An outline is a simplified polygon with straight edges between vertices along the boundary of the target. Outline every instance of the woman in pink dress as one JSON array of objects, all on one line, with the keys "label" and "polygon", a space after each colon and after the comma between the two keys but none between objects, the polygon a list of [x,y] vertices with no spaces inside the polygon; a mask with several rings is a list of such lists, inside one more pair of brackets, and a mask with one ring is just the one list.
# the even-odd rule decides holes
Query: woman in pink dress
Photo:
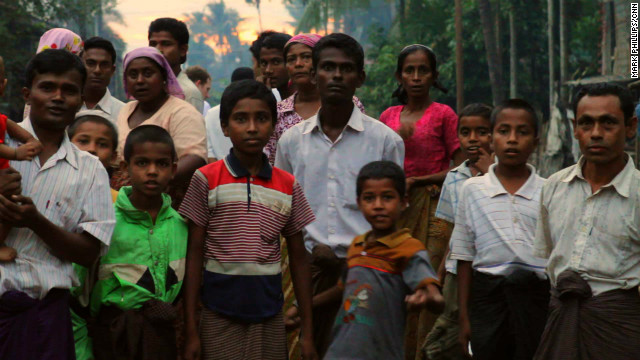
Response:
[{"label": "woman in pink dress", "polygon": [[[399,84],[398,88],[393,94],[403,105],[390,107],[381,114],[380,120],[396,131],[405,141],[405,160],[404,165],[409,197],[409,206],[400,222],[399,226],[409,228],[413,236],[425,243],[429,253],[432,266],[438,267],[443,258],[448,241],[449,230],[447,224],[434,216],[442,183],[451,166],[460,164],[464,159],[457,136],[458,116],[449,106],[432,101],[430,91],[432,87],[444,92],[448,91],[438,81],[438,76],[436,56],[429,47],[415,43],[404,48],[399,54],[395,76]],[[435,316],[423,311],[418,319],[409,319],[405,344],[405,351],[408,356],[415,353],[435,321]]]}]

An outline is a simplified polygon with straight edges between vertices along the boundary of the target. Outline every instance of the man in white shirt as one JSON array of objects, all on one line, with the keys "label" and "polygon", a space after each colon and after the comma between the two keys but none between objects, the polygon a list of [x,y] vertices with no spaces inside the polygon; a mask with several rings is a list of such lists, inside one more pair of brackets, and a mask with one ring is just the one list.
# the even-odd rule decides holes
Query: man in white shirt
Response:
[{"label": "man in white shirt", "polygon": [[352,100],[355,90],[361,86],[366,78],[363,68],[364,53],[359,43],[348,35],[338,33],[324,36],[313,49],[313,66],[312,75],[316,79],[321,98],[321,108],[318,114],[286,131],[279,141],[276,154],[275,166],[293,174],[302,186],[310,205],[316,216],[316,221],[305,228],[305,246],[311,254],[314,301],[314,338],[318,354],[322,358],[330,340],[330,333],[339,303],[325,304],[320,294],[335,285],[342,271],[347,250],[354,237],[370,230],[370,226],[359,210],[356,201],[356,177],[361,168],[372,161],[389,160],[402,166],[404,159],[404,146],[402,138],[391,129],[379,121],[361,113]]},{"label": "man in white shirt", "polygon": [[185,100],[191,104],[201,113],[203,113],[204,105],[204,99],[200,91],[181,68],[181,64],[185,63],[187,59],[189,37],[189,33],[185,23],[173,18],[160,18],[153,21],[149,26],[148,35],[149,46],[158,49],[164,56],[171,66],[173,71],[176,76],[185,96]]},{"label": "man in white shirt", "polygon": [[116,70],[116,51],[111,42],[101,37],[93,37],[84,42],[84,49],[81,56],[87,70],[87,80],[84,89],[84,100],[81,110],[93,109],[102,111],[108,114],[111,121],[116,125],[118,115],[124,104],[124,103],[111,95],[108,87],[112,77]]},{"label": "man in white shirt", "polygon": [[582,154],[577,164],[553,174],[542,189],[540,212],[535,241],[536,254],[548,259],[547,271],[552,287],[547,323],[535,359],[555,360],[562,359],[614,359],[626,360],[637,359],[640,354],[640,296],[637,289],[640,284],[640,172],[635,168],[632,158],[624,152],[626,139],[636,137],[637,118],[633,114],[633,97],[627,89],[613,84],[595,84],[584,88],[577,94],[574,106],[574,137],[578,140]]},{"label": "man in white shirt", "polygon": [[[196,86],[199,90],[204,100],[209,99],[209,92],[211,88],[212,82],[211,76],[203,67],[198,65],[194,65],[187,68],[185,71],[186,74],[189,78]],[[203,116],[206,116],[207,113],[211,108],[210,104],[206,101],[204,101]]]}]

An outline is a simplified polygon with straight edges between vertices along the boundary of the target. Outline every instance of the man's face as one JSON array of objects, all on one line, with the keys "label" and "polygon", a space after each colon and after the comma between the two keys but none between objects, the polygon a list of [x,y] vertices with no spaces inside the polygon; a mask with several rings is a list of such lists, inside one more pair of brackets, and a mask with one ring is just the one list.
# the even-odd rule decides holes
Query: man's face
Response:
[{"label": "man's face", "polygon": [[289,80],[289,76],[286,68],[282,50],[271,48],[266,48],[262,47],[260,51],[260,67],[264,76],[264,82],[268,87],[273,88],[281,89],[287,86]]},{"label": "man's face", "polygon": [[359,71],[356,62],[345,54],[342,50],[335,48],[326,48],[320,52],[317,68],[313,70],[319,92],[322,99],[331,102],[342,102],[351,101],[356,89],[362,85],[366,77],[364,71]]},{"label": "man's face", "polygon": [[33,126],[51,130],[64,130],[67,126],[73,122],[76,113],[82,105],[83,100],[82,95],[82,75],[76,70],[70,70],[62,74],[47,73],[36,75],[33,80],[31,88],[23,88],[23,94],[25,102],[31,106],[31,111],[30,116]]},{"label": "man's face", "polygon": [[624,115],[619,98],[614,95],[592,96],[586,95],[579,101],[576,111],[576,119],[574,119],[574,137],[578,140],[581,151],[586,160],[595,164],[607,164],[624,157],[625,139],[635,135],[637,123],[637,118],[633,117],[625,123]]},{"label": "man's face", "polygon": [[167,31],[159,31],[151,34],[149,38],[149,46],[154,47],[162,53],[174,70],[180,66],[186,59],[188,48],[188,44],[179,45],[177,40]]},{"label": "man's face", "polygon": [[83,52],[82,59],[87,70],[87,81],[85,87],[89,89],[103,90],[107,88],[114,73],[116,68],[111,55],[106,50],[99,48],[92,48]]},{"label": "man's face", "polygon": [[209,92],[211,88],[211,84],[212,82],[211,78],[208,78],[206,82],[204,83],[199,80],[196,81],[196,85],[200,91],[202,95],[205,100],[209,97]]}]

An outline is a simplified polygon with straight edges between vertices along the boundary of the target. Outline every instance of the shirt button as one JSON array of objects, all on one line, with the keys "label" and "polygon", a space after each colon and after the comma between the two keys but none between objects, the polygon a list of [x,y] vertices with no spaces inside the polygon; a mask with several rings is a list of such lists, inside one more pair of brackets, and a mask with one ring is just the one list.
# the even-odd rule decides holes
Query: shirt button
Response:
[{"label": "shirt button", "polygon": [[518,222],[518,218],[514,217],[513,220],[514,223],[517,223]]},{"label": "shirt button", "polygon": [[335,205],[333,202],[328,205],[331,207],[335,207]]},{"label": "shirt button", "polygon": [[149,235],[150,233],[152,236],[153,232],[153,229],[150,229],[149,231]]},{"label": "shirt button", "polygon": [[336,233],[335,232],[335,229],[329,229],[329,233],[332,234]]},{"label": "shirt button", "polygon": [[251,176],[250,181],[253,182],[254,180],[253,176],[252,178]]},{"label": "shirt button", "polygon": [[336,177],[332,174],[330,174],[329,177],[330,179],[334,179]]}]

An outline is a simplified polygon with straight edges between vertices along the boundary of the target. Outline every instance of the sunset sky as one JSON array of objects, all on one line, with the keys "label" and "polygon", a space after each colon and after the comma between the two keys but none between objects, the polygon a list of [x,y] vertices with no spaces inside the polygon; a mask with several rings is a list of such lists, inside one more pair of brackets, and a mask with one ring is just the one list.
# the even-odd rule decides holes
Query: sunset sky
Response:
[{"label": "sunset sky", "polygon": [[[186,14],[196,11],[203,11],[208,3],[217,0],[119,0],[117,8],[123,16],[126,25],[112,24],[112,28],[125,40],[128,46],[128,50],[147,45],[147,31],[149,23],[158,17],[173,17],[184,20]],[[292,19],[281,0],[261,0],[261,7],[263,28],[292,33],[292,27],[288,24]],[[235,9],[244,20],[238,27],[240,39],[243,43],[249,43],[254,40],[259,29],[258,15],[255,7],[246,3],[245,0],[225,0],[226,7]]]}]

